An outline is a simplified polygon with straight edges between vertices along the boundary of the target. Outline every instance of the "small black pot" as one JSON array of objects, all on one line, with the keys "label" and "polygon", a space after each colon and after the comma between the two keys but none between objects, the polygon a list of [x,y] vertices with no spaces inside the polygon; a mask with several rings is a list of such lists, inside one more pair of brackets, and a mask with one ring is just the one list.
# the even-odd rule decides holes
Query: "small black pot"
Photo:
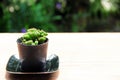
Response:
[{"label": "small black pot", "polygon": [[21,39],[19,39],[21,38],[17,39],[17,43],[19,55],[19,58],[23,60],[25,59],[28,60],[39,60],[43,62],[47,61],[46,60],[47,55],[48,41],[49,41],[47,37],[47,39],[44,43],[37,45],[33,46],[27,45],[25,45],[21,43]]}]

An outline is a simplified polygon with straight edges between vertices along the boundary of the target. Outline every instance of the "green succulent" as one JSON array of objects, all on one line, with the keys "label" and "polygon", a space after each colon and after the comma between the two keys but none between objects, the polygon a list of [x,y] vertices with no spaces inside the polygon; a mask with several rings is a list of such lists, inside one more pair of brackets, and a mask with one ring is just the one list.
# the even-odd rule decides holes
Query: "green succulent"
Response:
[{"label": "green succulent", "polygon": [[47,36],[48,35],[47,32],[46,32],[43,30],[38,29],[34,28],[31,28],[27,30],[27,31],[21,38],[22,43],[26,45],[38,45],[44,43],[47,39],[46,35]]}]

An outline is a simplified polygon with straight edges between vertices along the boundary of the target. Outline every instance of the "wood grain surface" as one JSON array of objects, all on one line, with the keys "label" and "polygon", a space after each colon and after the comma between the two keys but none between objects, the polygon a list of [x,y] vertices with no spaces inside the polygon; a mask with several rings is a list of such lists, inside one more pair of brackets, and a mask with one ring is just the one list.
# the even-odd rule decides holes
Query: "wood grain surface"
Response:
[{"label": "wood grain surface", "polygon": [[[57,78],[57,80],[120,80],[120,33],[49,33],[48,36],[49,40],[48,47],[48,55],[52,54],[56,54],[59,56],[60,60],[59,74]],[[24,34],[18,33],[0,33],[0,80],[10,80],[6,78],[6,65],[8,60],[10,56],[14,54],[18,54],[17,46],[16,42],[17,38]],[[29,77],[33,76],[35,75],[32,75]],[[24,79],[20,79],[18,80],[22,80]]]}]

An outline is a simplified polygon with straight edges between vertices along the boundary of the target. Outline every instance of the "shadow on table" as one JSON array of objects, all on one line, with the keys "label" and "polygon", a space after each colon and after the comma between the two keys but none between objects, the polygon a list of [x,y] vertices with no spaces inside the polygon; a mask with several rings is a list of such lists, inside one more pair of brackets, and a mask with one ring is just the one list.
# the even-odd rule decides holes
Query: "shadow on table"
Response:
[{"label": "shadow on table", "polygon": [[59,74],[59,71],[55,71],[57,72],[46,74],[13,74],[6,72],[5,78],[6,76],[6,80],[56,80]]}]

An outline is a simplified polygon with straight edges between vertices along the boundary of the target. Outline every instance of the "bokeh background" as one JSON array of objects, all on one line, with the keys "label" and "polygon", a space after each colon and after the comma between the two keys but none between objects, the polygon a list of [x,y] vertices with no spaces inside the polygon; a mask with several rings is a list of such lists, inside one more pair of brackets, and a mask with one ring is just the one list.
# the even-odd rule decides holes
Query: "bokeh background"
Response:
[{"label": "bokeh background", "polygon": [[0,32],[24,32],[29,28],[34,27],[45,30],[45,31],[50,32],[120,32],[120,0],[0,0]]}]

